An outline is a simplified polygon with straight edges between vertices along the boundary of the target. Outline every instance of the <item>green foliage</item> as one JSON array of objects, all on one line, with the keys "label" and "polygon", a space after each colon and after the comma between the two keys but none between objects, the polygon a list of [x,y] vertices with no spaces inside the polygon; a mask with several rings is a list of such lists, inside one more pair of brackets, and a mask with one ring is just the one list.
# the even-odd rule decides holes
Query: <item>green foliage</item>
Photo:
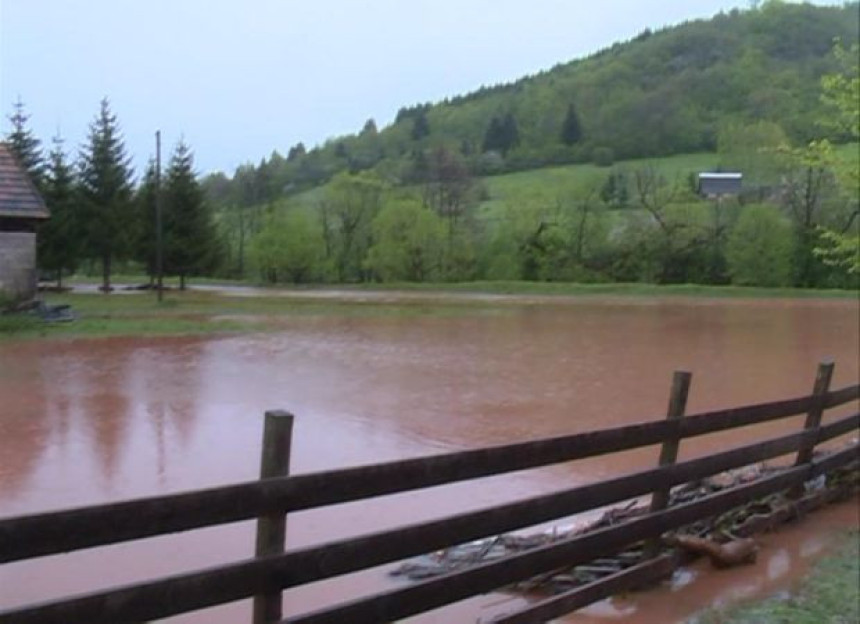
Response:
[{"label": "green foliage", "polygon": [[827,120],[829,126],[850,140],[856,140],[860,134],[860,60],[858,60],[860,49],[856,42],[847,51],[842,44],[838,43],[834,49],[834,55],[839,65],[840,71],[822,76],[822,100],[831,111],[835,112],[835,116],[829,116]]},{"label": "green foliage", "polygon": [[82,205],[85,226],[84,237],[85,253],[102,261],[103,287],[107,291],[110,287],[111,264],[114,259],[128,256],[134,235],[129,225],[134,222],[131,200],[132,194],[132,171],[115,115],[111,111],[106,97],[101,101],[99,113],[91,124],[86,142],[80,154],[79,167],[79,195]]},{"label": "green foliage", "polygon": [[833,273],[814,252],[819,243],[821,227],[842,232],[853,221],[856,208],[841,195],[836,172],[834,151],[827,140],[811,142],[803,148],[785,150],[786,165],[782,193],[782,205],[791,219],[794,231],[794,286],[805,287],[828,284]]},{"label": "green foliage", "polygon": [[157,274],[157,251],[156,196],[157,190],[156,173],[156,163],[151,159],[134,195],[134,208],[136,216],[136,236],[133,253],[134,259],[142,264],[151,279]]},{"label": "green foliage", "polygon": [[373,220],[372,228],[375,242],[370,249],[365,264],[366,268],[382,281],[431,281],[439,279],[442,274],[442,264],[445,239],[445,229],[443,221],[433,212],[416,199],[408,198],[388,202]]},{"label": "green foliage", "polygon": [[823,262],[829,266],[838,267],[853,275],[860,275],[860,238],[856,231],[842,234],[824,229],[821,233],[821,246],[815,248],[814,253],[823,259]]},{"label": "green foliage", "polygon": [[41,142],[32,132],[27,125],[30,116],[25,113],[23,102],[19,98],[14,105],[14,112],[8,118],[12,125],[12,129],[6,136],[7,145],[19,164],[28,174],[34,185],[40,189],[42,185],[45,165],[41,149]]},{"label": "green foliage", "polygon": [[270,282],[289,282],[297,284],[320,280],[323,276],[323,238],[321,229],[304,213],[289,210],[286,214],[271,217],[260,232],[252,240],[250,246],[250,256],[253,264],[264,279]]},{"label": "green foliage", "polygon": [[410,135],[413,141],[418,141],[430,134],[430,128],[426,113],[424,109],[420,109],[416,114],[413,120],[413,123]]},{"label": "green foliage", "polygon": [[513,115],[509,113],[502,117],[493,117],[488,126],[483,140],[482,147],[484,152],[494,151],[499,152],[504,156],[512,149],[518,145],[520,141],[518,126]]},{"label": "green foliage", "polygon": [[561,134],[561,141],[567,145],[572,145],[579,142],[582,138],[583,134],[580,120],[574,105],[570,102],[562,125]]},{"label": "green foliage", "polygon": [[377,175],[364,172],[356,174],[339,174],[326,189],[325,196],[319,206],[323,230],[326,258],[334,266],[338,282],[364,281],[366,275],[363,263],[372,241],[371,223],[382,205],[387,186]]},{"label": "green foliage", "polygon": [[[855,145],[851,159],[836,160],[833,164],[842,194],[849,207],[847,225],[840,229],[820,228],[820,246],[813,248],[813,253],[827,265],[844,271],[850,276],[857,276],[860,272],[860,233],[856,219],[860,213],[860,165]],[[822,80],[823,100],[835,114],[827,118],[830,125],[843,132],[855,142],[860,134],[860,73],[858,69],[858,47],[856,43],[849,51],[839,44],[835,48],[834,53],[841,66],[840,72],[824,76]],[[856,284],[856,278],[849,283]]]},{"label": "green foliage", "polygon": [[39,227],[37,239],[37,256],[39,269],[52,272],[57,276],[58,286],[62,287],[63,272],[73,273],[81,257],[82,249],[82,224],[78,210],[75,192],[75,181],[72,168],[68,163],[62,145],[62,141],[58,136],[50,153],[46,174],[43,180],[43,197],[52,216]]},{"label": "green foliage", "polygon": [[594,164],[600,167],[611,167],[614,163],[614,151],[610,148],[601,146],[594,149],[592,153],[592,160]]},{"label": "green foliage", "polygon": [[744,187],[759,187],[776,185],[779,181],[783,166],[781,152],[790,143],[780,125],[767,121],[744,122],[735,120],[726,122],[719,131],[717,142],[717,151],[720,157],[720,168],[727,171],[738,171],[744,175]]},{"label": "green foliage", "polygon": [[193,169],[193,155],[185,141],[180,141],[175,150],[166,173],[163,222],[164,236],[164,269],[166,273],[179,275],[182,289],[187,276],[205,274],[213,270],[218,260],[219,244],[213,219]]},{"label": "green foliage", "polygon": [[739,285],[752,286],[779,287],[790,285],[792,276],[792,230],[790,225],[775,207],[767,205],[751,205],[745,206],[729,237],[726,252],[732,283]]},{"label": "green foliage", "polygon": [[623,170],[613,170],[608,175],[600,191],[600,197],[604,204],[613,209],[621,209],[627,207],[629,200],[629,190],[627,177]]}]

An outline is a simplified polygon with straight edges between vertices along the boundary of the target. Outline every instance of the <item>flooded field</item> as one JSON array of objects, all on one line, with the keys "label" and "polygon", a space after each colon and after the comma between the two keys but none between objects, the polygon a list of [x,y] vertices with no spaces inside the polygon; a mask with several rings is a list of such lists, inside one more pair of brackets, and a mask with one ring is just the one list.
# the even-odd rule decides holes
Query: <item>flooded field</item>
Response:
[{"label": "flooded field", "polygon": [[[693,371],[689,412],[797,396],[810,392],[817,363],[828,356],[836,361],[835,387],[858,382],[858,307],[855,301],[632,299],[535,300],[507,298],[496,305],[465,306],[452,313],[364,315],[332,314],[284,317],[280,331],[227,337],[73,339],[0,343],[0,517],[248,480],[257,477],[264,410],[285,409],[296,414],[292,471],[296,473],[517,441],[663,417],[673,369]],[[0,567],[0,606],[5,607],[244,558],[253,552],[253,523],[232,525]],[[656,448],[455,486],[289,516],[288,545],[305,545],[592,481],[656,463]],[[830,508],[801,526],[767,537],[759,565],[719,574],[695,567],[674,586],[639,598],[604,602],[566,620],[572,622],[667,621],[685,618],[702,605],[786,586],[827,543],[826,534],[836,527],[858,526],[855,505]],[[286,612],[296,613],[390,583],[383,568],[286,593]],[[491,595],[416,619],[422,622],[477,622],[512,607],[516,599]],[[247,601],[170,621],[223,623],[247,620]],[[694,440],[681,446],[687,458],[751,439],[749,431]],[[798,428],[799,419],[757,428],[761,434]]]}]

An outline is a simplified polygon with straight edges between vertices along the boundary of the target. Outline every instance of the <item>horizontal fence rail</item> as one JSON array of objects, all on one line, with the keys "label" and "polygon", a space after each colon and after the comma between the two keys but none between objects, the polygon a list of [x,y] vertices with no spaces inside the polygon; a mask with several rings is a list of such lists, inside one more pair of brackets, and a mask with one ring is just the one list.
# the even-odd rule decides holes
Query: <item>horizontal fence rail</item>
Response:
[{"label": "horizontal fence rail", "polygon": [[[215,488],[67,510],[0,519],[0,563],[10,562],[221,524],[266,517],[275,522],[286,513],[453,483],[659,444],[670,444],[688,438],[806,414],[806,423],[800,431],[678,463],[672,456],[658,467],[505,504],[280,553],[274,542],[268,554],[229,564],[0,612],[0,624],[43,624],[137,622],[159,619],[254,596],[266,596],[271,607],[281,590],[335,577],[478,539],[528,527],[657,492],[740,467],[797,452],[797,464],[773,475],[672,508],[653,508],[645,516],[446,575],[315,612],[283,619],[280,624],[390,622],[562,567],[583,563],[646,539],[652,541],[661,534],[758,497],[791,488],[802,491],[805,481],[860,460],[858,444],[822,457],[811,456],[816,445],[860,429],[860,412],[820,424],[821,411],[860,399],[860,384],[828,392],[833,364],[822,364],[813,394],[809,396],[494,447],[316,473],[271,478]],[[580,607],[643,578],[656,578],[672,566],[672,556],[661,555],[595,583],[571,590],[498,622],[541,622],[540,618]],[[271,615],[257,614],[254,621],[274,622]]]},{"label": "horizontal fence rail", "polygon": [[[98,593],[18,611],[16,621],[22,624],[78,621],[111,623],[131,613],[135,621],[162,618],[252,596],[273,586],[284,589],[388,563],[483,537],[517,529],[611,504],[651,492],[656,487],[671,487],[730,469],[790,453],[809,441],[822,442],[852,431],[860,426],[860,414],[853,414],[817,429],[797,433],[700,458],[500,506],[289,552],[283,555],[260,558]],[[859,458],[857,447],[839,457]],[[814,470],[808,464],[802,470]]]},{"label": "horizontal fence rail", "polygon": [[[278,512],[286,513],[533,468],[657,444],[670,434],[677,435],[682,439],[804,414],[813,406],[814,398],[807,397],[690,415],[675,423],[661,420],[534,441],[331,471],[269,479],[189,492],[0,520],[0,563],[251,519]],[[822,404],[828,409],[860,398],[860,384],[826,394]]]}]

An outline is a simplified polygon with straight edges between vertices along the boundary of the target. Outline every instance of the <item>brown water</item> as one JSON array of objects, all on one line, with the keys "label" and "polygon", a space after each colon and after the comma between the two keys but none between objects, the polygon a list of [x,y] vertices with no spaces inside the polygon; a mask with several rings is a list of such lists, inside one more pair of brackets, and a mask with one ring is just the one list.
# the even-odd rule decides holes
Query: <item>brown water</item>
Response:
[{"label": "brown water", "polygon": [[[444,314],[298,317],[285,320],[281,332],[225,338],[161,338],[10,342],[0,344],[0,517],[254,479],[258,470],[262,415],[265,409],[282,408],[296,413],[292,472],[305,472],[611,426],[663,417],[672,370],[693,370],[690,412],[808,394],[819,359],[832,356],[837,362],[834,386],[856,383],[858,376],[858,305],[850,301],[716,301],[665,299],[586,299],[563,301],[507,298],[494,307],[468,306]],[[253,523],[231,525],[0,567],[0,608],[245,558],[252,552]],[[300,546],[548,491],[655,464],[655,448],[466,484],[291,515],[287,534],[290,546]],[[734,595],[785,587],[806,559],[790,548],[810,542],[807,554],[826,548],[826,538],[813,519],[781,542],[780,534],[768,538],[778,562],[764,555],[755,567],[719,575],[695,568],[683,591],[671,588],[672,601],[640,597],[631,602],[603,602],[569,621],[677,620],[705,604]],[[300,612],[389,583],[384,568],[286,593],[287,611]],[[476,622],[513,607],[519,600],[490,595],[421,617],[422,622]],[[794,420],[684,443],[681,455],[691,456],[800,425]],[[248,605],[244,602],[175,619],[184,622],[247,622]],[[851,505],[830,512],[834,526],[857,526],[856,510]],[[771,565],[787,571],[772,576]],[[658,611],[669,601],[674,610]]]}]

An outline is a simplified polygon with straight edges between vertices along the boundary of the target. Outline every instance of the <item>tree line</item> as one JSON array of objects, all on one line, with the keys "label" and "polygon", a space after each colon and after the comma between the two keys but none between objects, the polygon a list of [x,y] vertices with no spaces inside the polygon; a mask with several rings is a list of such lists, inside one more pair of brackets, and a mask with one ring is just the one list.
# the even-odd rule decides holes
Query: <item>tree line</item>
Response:
[{"label": "tree line", "polygon": [[210,209],[196,175],[190,147],[180,139],[166,167],[163,184],[157,185],[155,161],[151,160],[140,180],[136,180],[116,116],[112,113],[108,99],[103,99],[97,114],[90,125],[87,137],[74,160],[70,159],[61,137],[55,137],[46,156],[41,142],[28,127],[28,116],[20,99],[9,117],[11,129],[6,138],[6,144],[43,196],[52,215],[38,231],[37,263],[41,273],[54,277],[61,288],[64,275],[73,274],[84,261],[100,265],[103,291],[110,291],[111,276],[118,261],[138,262],[152,278],[155,274],[155,231],[157,186],[160,190],[163,209],[163,266],[166,274],[179,276],[183,288],[188,276],[211,274],[217,269],[223,246]]},{"label": "tree line", "polygon": [[[180,276],[207,275],[290,283],[499,280],[608,281],[819,287],[857,287],[858,186],[856,161],[840,155],[827,139],[858,141],[857,47],[839,46],[816,66],[831,68],[814,85],[816,115],[808,120],[813,130],[798,141],[796,120],[739,115],[706,124],[723,169],[743,171],[746,191],[740,197],[711,202],[698,197],[695,178],[680,176],[642,160],[635,164],[616,164],[612,149],[595,150],[591,174],[548,189],[539,174],[518,174],[519,197],[501,201],[490,191],[494,181],[528,140],[518,116],[505,113],[487,114],[479,136],[466,129],[448,140],[432,141],[436,107],[424,105],[402,109],[394,126],[381,132],[370,119],[352,142],[337,141],[309,151],[299,142],[283,157],[276,152],[256,165],[242,165],[231,178],[219,173],[197,181],[190,148],[181,141],[170,160],[163,186],[166,273]],[[15,106],[8,142],[43,193],[54,216],[40,231],[39,266],[61,278],[83,262],[100,264],[105,289],[116,261],[129,261],[153,275],[156,173],[152,162],[136,181],[114,115],[105,99],[75,162],[70,162],[59,140],[45,158],[39,142],[28,129],[22,103]],[[782,23],[792,37],[797,14],[821,17],[815,33],[825,32],[842,9],[790,8],[771,2],[753,13],[752,23],[744,14],[722,16],[723,23],[762,27]],[[558,117],[535,114],[526,118],[529,125],[545,119],[557,145],[576,148],[592,131],[577,105],[567,102]],[[403,159],[373,161],[385,149],[384,133],[399,133],[407,148]],[[475,106],[489,96],[518,94],[529,81],[456,102]],[[785,55],[803,53],[780,48],[778,40],[767,40]],[[805,86],[790,98],[803,100],[811,87]],[[677,47],[681,52],[693,50],[682,36]],[[646,125],[639,131],[661,133],[660,127]],[[659,39],[659,34],[648,34],[637,44]],[[596,55],[613,59],[626,51]],[[707,32],[711,22],[693,23]],[[378,163],[366,168],[356,158]]]},{"label": "tree line", "polygon": [[[538,187],[525,189],[519,198],[499,207],[489,196],[486,179],[479,178],[460,151],[441,147],[416,153],[406,184],[393,184],[375,172],[338,173],[327,186],[302,198],[263,203],[248,245],[251,272],[270,282],[458,281],[481,280],[609,281],[854,288],[858,285],[858,188],[856,155],[858,94],[857,48],[834,48],[840,71],[825,76],[819,86],[826,114],[822,116],[822,134],[830,123],[855,142],[841,152],[820,136],[795,148],[781,125],[771,121],[732,121],[722,125],[716,138],[721,169],[744,172],[745,190],[739,197],[704,199],[698,193],[696,177],[680,176],[643,161],[599,169],[546,195]],[[504,119],[490,121],[501,129]],[[520,186],[531,184],[522,176]]]},{"label": "tree line", "polygon": [[[517,176],[518,194],[502,201],[490,194],[492,183],[459,148],[442,145],[413,151],[407,168],[395,179],[374,170],[337,172],[329,183],[299,196],[271,200],[258,186],[272,174],[264,167],[239,169],[240,187],[203,185],[215,200],[228,244],[225,266],[232,275],[276,282],[336,282],[504,280],[607,281],[814,287],[857,287],[858,188],[856,155],[857,127],[857,48],[835,47],[835,71],[824,76],[817,89],[822,102],[820,134],[794,148],[788,132],[776,121],[733,119],[720,124],[714,141],[721,169],[744,172],[744,191],[739,197],[710,200],[699,197],[696,178],[676,174],[645,160],[593,169],[587,176],[570,173],[571,181],[546,190],[540,183],[541,170]],[[513,134],[504,116],[490,119],[491,142]],[[562,128],[572,141],[579,131],[574,109],[570,108]],[[839,151],[824,137],[828,134],[847,137],[855,148]],[[414,124],[427,110],[419,108],[403,114]],[[365,134],[376,131],[368,123]]]}]

